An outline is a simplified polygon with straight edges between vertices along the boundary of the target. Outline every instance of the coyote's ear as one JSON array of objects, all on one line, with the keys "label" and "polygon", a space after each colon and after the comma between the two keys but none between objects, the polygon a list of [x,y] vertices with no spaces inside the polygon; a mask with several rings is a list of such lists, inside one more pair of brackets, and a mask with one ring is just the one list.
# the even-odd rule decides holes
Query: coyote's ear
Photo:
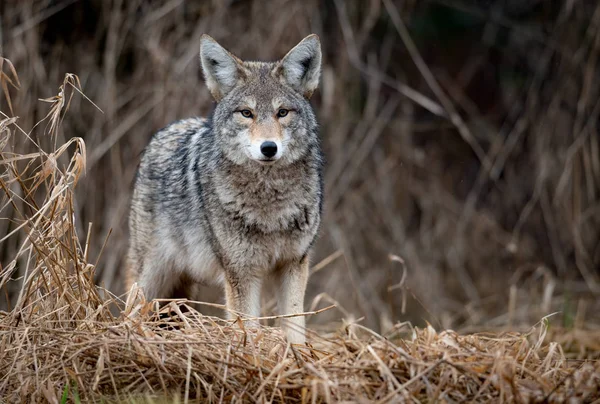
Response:
[{"label": "coyote's ear", "polygon": [[286,55],[277,66],[278,73],[284,82],[308,98],[309,98],[318,86],[321,66],[321,51],[320,40],[316,34],[312,34],[305,38],[291,50]]},{"label": "coyote's ear", "polygon": [[211,37],[207,35],[202,35],[200,43],[200,55],[201,63],[207,86],[216,101],[220,101],[237,84],[244,74],[244,70],[242,66],[242,61],[229,52],[220,45]]}]

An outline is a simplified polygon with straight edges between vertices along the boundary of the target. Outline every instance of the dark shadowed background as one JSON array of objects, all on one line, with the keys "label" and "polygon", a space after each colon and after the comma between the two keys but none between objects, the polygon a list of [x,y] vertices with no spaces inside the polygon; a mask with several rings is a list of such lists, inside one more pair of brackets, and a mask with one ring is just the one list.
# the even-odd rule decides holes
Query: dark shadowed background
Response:
[{"label": "dark shadowed background", "polygon": [[[123,260],[127,247],[127,217],[133,178],[141,152],[154,131],[177,119],[210,113],[212,102],[201,76],[198,57],[200,35],[208,33],[242,59],[276,60],[309,33],[319,33],[324,54],[321,87],[313,98],[327,159],[325,223],[316,250],[306,309],[336,303],[339,307],[313,318],[312,324],[342,320],[359,321],[378,330],[398,321],[462,329],[530,325],[551,312],[567,327],[600,322],[600,142],[598,131],[600,100],[600,4],[592,1],[324,0],[205,1],[93,0],[0,0],[0,56],[11,61],[20,77],[20,89],[5,83],[0,95],[0,112],[19,117],[18,124],[27,131],[48,114],[49,104],[39,101],[56,95],[66,73],[77,74],[83,91],[103,112],[76,93],[64,118],[58,142],[81,136],[87,145],[87,174],[77,187],[75,218],[82,241],[91,225],[90,258],[101,255],[96,271],[98,282],[117,294],[123,293]],[[19,225],[13,206],[0,202],[0,239]],[[0,264],[6,267],[19,247],[19,239],[13,236],[0,245]],[[0,297],[0,309],[19,294],[20,270]],[[51,143],[43,125],[34,129],[31,136],[43,146]],[[19,153],[36,152],[24,139],[14,146]],[[219,294],[207,289],[206,300],[221,301]]]}]

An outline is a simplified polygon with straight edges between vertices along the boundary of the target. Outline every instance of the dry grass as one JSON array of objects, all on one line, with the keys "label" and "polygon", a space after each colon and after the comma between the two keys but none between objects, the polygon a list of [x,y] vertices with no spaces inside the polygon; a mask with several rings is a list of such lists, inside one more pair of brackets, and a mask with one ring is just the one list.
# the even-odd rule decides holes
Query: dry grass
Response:
[{"label": "dry grass", "polygon": [[161,321],[149,313],[147,304],[133,304],[119,319],[105,320],[109,315],[104,305],[91,310],[87,319],[75,320],[69,306],[65,307],[51,319],[41,315],[17,326],[13,316],[3,317],[0,327],[4,354],[0,366],[6,376],[1,379],[1,392],[8,402],[16,402],[25,397],[34,402],[41,401],[58,402],[69,384],[71,400],[101,398],[107,401],[142,401],[164,397],[181,402],[234,400],[247,402],[294,401],[302,402],[363,401],[448,401],[562,402],[567,398],[590,402],[600,398],[600,367],[597,361],[568,360],[558,343],[544,343],[545,326],[541,325],[527,334],[475,335],[461,336],[451,331],[436,333],[434,329],[412,330],[412,337],[403,340],[395,333],[407,334],[408,329],[399,325],[387,339],[361,327],[349,325],[341,334],[312,337],[310,348],[289,347],[276,330],[266,327],[246,332],[241,323],[229,323],[191,311],[184,316]]},{"label": "dry grass", "polygon": [[[184,301],[172,302],[159,311],[133,288],[123,301],[94,284],[95,261],[88,256],[89,236],[81,246],[73,219],[74,189],[86,166],[85,144],[76,137],[50,150],[24,155],[11,152],[14,136],[24,136],[32,143],[31,134],[21,130],[14,119],[6,117],[0,123],[2,205],[24,203],[15,228],[3,240],[23,235],[18,254],[0,273],[0,290],[4,290],[18,264],[25,268],[18,299],[9,311],[0,313],[0,396],[6,402],[154,402],[164,400],[179,402],[230,401],[257,402],[328,402],[347,401],[364,402],[433,401],[456,402],[564,402],[567,398],[587,402],[600,400],[600,331],[557,331],[549,338],[549,319],[545,319],[526,333],[511,333],[460,335],[452,331],[436,332],[432,327],[417,329],[406,323],[392,326],[384,336],[356,323],[343,325],[337,332],[310,333],[308,346],[288,346],[278,329],[265,326],[247,329],[243,319],[228,321],[202,315]],[[51,99],[50,113],[36,126],[55,139],[73,92],[78,91],[78,77],[67,75],[58,95]]]}]

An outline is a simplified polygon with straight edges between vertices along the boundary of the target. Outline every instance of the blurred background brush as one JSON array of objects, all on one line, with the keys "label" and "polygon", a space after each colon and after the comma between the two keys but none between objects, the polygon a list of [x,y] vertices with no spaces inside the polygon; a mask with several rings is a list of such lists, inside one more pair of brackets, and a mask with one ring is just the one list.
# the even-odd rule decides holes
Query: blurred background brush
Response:
[{"label": "blurred background brush", "polygon": [[[173,120],[211,112],[211,99],[202,82],[198,58],[199,37],[206,32],[244,59],[276,59],[305,35],[315,31],[321,38],[324,54],[322,87],[314,98],[327,157],[325,220],[307,296],[307,308],[337,303],[338,310],[329,310],[313,319],[313,326],[344,318],[381,331],[400,321],[464,330],[530,326],[551,312],[562,325],[596,327],[600,322],[600,143],[597,129],[600,104],[600,4],[589,2],[415,0],[409,1],[276,0],[192,1],[110,0],[73,1],[25,0],[0,2],[0,133],[12,126],[12,138],[2,137],[4,194],[0,202],[0,262],[3,272],[0,309],[12,308],[22,292],[31,267],[21,250],[28,235],[35,246],[35,233],[20,232],[25,212],[40,211],[36,231],[44,232],[45,216],[61,213],[77,232],[66,237],[94,261],[100,256],[93,280],[116,294],[123,294],[123,268],[127,242],[127,214],[132,183],[140,153],[153,133]],[[51,183],[69,187],[86,172],[67,206],[58,198],[40,206],[40,194]],[[221,302],[222,297],[206,288],[206,301]],[[81,90],[90,98],[71,95]],[[41,166],[34,178],[26,174]],[[69,118],[61,122],[68,107]]]}]

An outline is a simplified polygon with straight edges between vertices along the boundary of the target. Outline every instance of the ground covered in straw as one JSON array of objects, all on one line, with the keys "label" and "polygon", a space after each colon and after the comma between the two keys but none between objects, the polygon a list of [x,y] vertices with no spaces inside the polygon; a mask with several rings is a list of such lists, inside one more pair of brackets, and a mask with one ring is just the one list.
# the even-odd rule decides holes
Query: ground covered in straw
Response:
[{"label": "ground covered in straw", "polygon": [[180,306],[174,303],[164,308],[160,317],[142,301],[131,299],[120,318],[112,318],[109,305],[85,295],[92,304],[77,302],[48,311],[43,308],[44,300],[57,290],[38,294],[38,299],[28,310],[30,317],[26,319],[16,311],[2,314],[0,322],[0,393],[6,402],[76,402],[91,399],[110,401],[147,401],[168,398],[183,402],[231,400],[249,402],[281,401],[292,402],[328,402],[344,400],[363,402],[427,401],[460,402],[466,401],[561,402],[573,397],[578,402],[600,401],[600,332],[549,332],[548,322],[543,321],[528,333],[509,333],[461,335],[451,331],[436,332],[433,328],[415,329],[407,325],[397,325],[386,338],[358,325],[347,325],[326,336],[311,334],[310,347],[288,346],[276,328],[245,329],[243,321],[228,322],[205,316],[192,309],[182,314]]}]

